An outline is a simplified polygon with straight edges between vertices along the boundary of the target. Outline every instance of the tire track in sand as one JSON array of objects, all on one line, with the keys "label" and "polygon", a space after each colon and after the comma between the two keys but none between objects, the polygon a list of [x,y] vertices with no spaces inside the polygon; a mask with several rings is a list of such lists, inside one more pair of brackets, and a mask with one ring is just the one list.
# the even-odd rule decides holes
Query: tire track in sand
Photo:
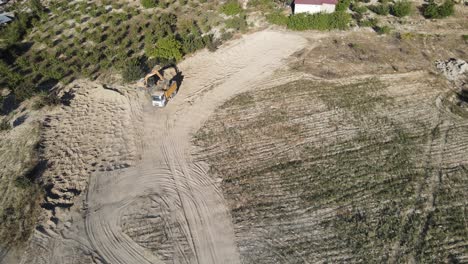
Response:
[{"label": "tire track in sand", "polygon": [[191,158],[191,135],[199,129],[203,123],[218,106],[235,94],[260,86],[263,81],[271,80],[275,71],[285,65],[284,59],[305,46],[307,42],[304,38],[292,33],[269,31],[263,31],[245,36],[221,48],[215,53],[201,52],[183,62],[179,66],[185,78],[178,96],[165,109],[146,108],[142,115],[144,144],[141,162],[132,168],[93,175],[90,184],[87,199],[88,213],[86,219],[86,231],[91,244],[104,260],[109,263],[162,263],[160,258],[131,240],[129,236],[122,232],[118,222],[124,210],[137,199],[151,194],[156,194],[181,207],[171,208],[177,216],[193,255],[180,258],[193,263],[240,263],[239,254],[234,238],[234,232],[228,209],[222,195],[215,182],[200,164],[195,164]]}]

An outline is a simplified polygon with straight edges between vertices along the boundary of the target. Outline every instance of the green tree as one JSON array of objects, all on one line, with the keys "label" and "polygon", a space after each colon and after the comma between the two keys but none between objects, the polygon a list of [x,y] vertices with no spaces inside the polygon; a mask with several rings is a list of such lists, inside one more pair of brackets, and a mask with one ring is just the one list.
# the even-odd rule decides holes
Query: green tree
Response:
[{"label": "green tree", "polygon": [[175,59],[173,60],[179,61],[182,57],[181,49],[182,47],[181,43],[176,40],[174,36],[168,36],[158,40],[156,44],[156,47],[147,49],[146,52],[149,57],[152,57],[162,59],[170,60]]}]

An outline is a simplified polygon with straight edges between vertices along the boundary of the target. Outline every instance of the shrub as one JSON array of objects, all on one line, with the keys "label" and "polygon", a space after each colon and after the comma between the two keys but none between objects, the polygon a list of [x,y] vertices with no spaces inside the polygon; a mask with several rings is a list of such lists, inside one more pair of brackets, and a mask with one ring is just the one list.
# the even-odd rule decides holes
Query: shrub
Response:
[{"label": "shrub", "polygon": [[399,17],[402,17],[410,15],[412,11],[412,7],[411,2],[410,2],[407,0],[401,0],[403,1],[398,1],[394,4],[392,5],[391,10],[392,15]]},{"label": "shrub", "polygon": [[42,108],[46,106],[55,106],[60,104],[61,102],[61,100],[59,96],[55,93],[48,93],[44,91],[42,92],[40,92],[36,102],[34,103],[33,108],[37,110]]},{"label": "shrub", "polygon": [[377,33],[381,35],[385,34],[389,34],[391,30],[391,28],[390,27],[385,25],[386,26],[375,26],[374,29]]},{"label": "shrub", "polygon": [[248,2],[248,6],[264,12],[270,10],[274,9],[275,5],[275,4],[273,1],[269,0],[252,0]]},{"label": "shrub", "polygon": [[281,11],[278,10],[268,15],[267,14],[266,18],[269,23],[279,25],[287,25],[288,21],[288,17],[281,12]]},{"label": "shrub", "polygon": [[454,2],[451,0],[447,0],[441,5],[437,5],[434,1],[430,1],[428,5],[424,8],[423,12],[423,16],[427,18],[435,19],[444,18],[450,16],[454,14]]},{"label": "shrub", "polygon": [[13,92],[16,101],[21,102],[32,97],[36,92],[35,86],[31,83],[27,81],[23,81],[23,82],[15,87],[14,86]]},{"label": "shrub", "polygon": [[226,26],[227,28],[231,28],[242,31],[246,30],[248,26],[247,24],[245,15],[241,15],[243,16],[237,16],[229,19],[225,21]]},{"label": "shrub", "polygon": [[294,30],[306,30],[310,29],[323,30],[327,30],[338,29],[343,30],[347,28],[349,23],[351,19],[351,16],[345,12],[335,12],[330,14],[323,13],[313,14],[308,14],[300,13],[302,14],[293,15],[289,17],[287,27]]},{"label": "shrub", "polygon": [[359,22],[359,26],[362,27],[371,27],[373,28],[377,26],[378,22],[379,21],[375,18],[369,18],[371,19],[361,21]]},{"label": "shrub", "polygon": [[141,63],[140,60],[134,58],[130,60],[129,60],[124,67],[122,71],[122,77],[125,82],[132,82],[137,80],[143,77],[144,75],[144,71]]},{"label": "shrub", "polygon": [[373,12],[379,15],[388,15],[390,11],[390,9],[388,5],[384,3],[383,4],[375,5],[373,5],[369,6],[369,9]]},{"label": "shrub", "polygon": [[12,129],[11,128],[11,124],[5,120],[2,120],[0,123],[0,131],[4,131]]},{"label": "shrub", "polygon": [[154,8],[158,6],[158,2],[155,0],[140,0],[141,5],[145,8]]},{"label": "shrub", "polygon": [[242,10],[241,6],[240,5],[237,1],[233,0],[234,1],[230,1],[225,4],[221,6],[221,12],[227,15],[234,15],[239,14]]},{"label": "shrub", "polygon": [[468,35],[462,35],[462,39],[466,41],[468,41]]},{"label": "shrub", "polygon": [[182,49],[181,43],[178,42],[174,37],[175,36],[167,36],[169,37],[162,38],[157,41],[156,46],[155,48],[151,48],[146,50],[147,56],[162,59],[172,60],[173,59],[177,61],[178,61],[182,58],[181,47]]},{"label": "shrub", "polygon": [[193,34],[187,34],[189,35],[185,35],[182,39],[182,49],[185,54],[196,52],[194,51],[204,48],[205,44],[202,37],[197,36]]},{"label": "shrub", "polygon": [[338,12],[342,11],[346,11],[349,7],[351,3],[351,0],[339,0],[336,6],[335,11],[339,11]]},{"label": "shrub", "polygon": [[351,10],[359,14],[363,14],[367,11],[367,7],[362,5],[354,4],[351,6]]},{"label": "shrub", "polygon": [[454,14],[454,2],[451,0],[446,0],[438,9],[439,16],[442,18],[450,16]]},{"label": "shrub", "polygon": [[30,0],[29,3],[31,9],[35,14],[39,14],[43,13],[45,9],[40,0]]}]

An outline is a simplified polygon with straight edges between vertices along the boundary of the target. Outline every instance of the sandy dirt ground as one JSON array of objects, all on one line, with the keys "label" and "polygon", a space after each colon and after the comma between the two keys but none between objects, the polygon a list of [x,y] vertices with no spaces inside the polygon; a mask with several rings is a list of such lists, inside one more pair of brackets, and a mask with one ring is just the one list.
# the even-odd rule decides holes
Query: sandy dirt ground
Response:
[{"label": "sandy dirt ground", "polygon": [[[94,169],[83,169],[90,166],[89,162],[79,157],[76,162],[69,165],[70,169],[82,168],[78,181],[66,185],[74,187],[69,194],[65,188],[57,188],[52,198],[62,195],[67,200],[64,207],[62,196],[57,202],[51,201],[52,219],[35,233],[29,248],[23,256],[22,263],[240,263],[240,257],[234,238],[234,231],[230,215],[217,181],[208,175],[206,163],[192,161],[192,136],[216,108],[235,94],[245,91],[270,80],[276,71],[286,66],[288,57],[305,46],[307,42],[304,38],[293,33],[273,31],[262,31],[248,35],[224,45],[215,53],[201,52],[185,60],[179,67],[185,77],[177,97],[166,108],[157,109],[150,106],[148,98],[130,93],[119,93],[101,88],[88,95],[94,98],[98,105],[107,100],[123,103],[122,109],[101,108],[92,115],[85,111],[79,114],[71,110],[69,122],[79,119],[92,119],[103,124],[121,124],[120,128],[110,133],[109,129],[89,131],[84,121],[75,130],[71,125],[67,138],[79,138],[84,135],[81,140],[70,143],[74,150],[79,151],[83,142],[95,142],[95,154],[104,156],[115,147],[119,146],[126,159],[122,164],[117,157],[92,162]],[[127,140],[117,142],[125,133],[129,133]],[[63,182],[55,171],[56,175],[54,183]],[[99,99],[102,93],[115,93]],[[94,141],[104,135],[102,143]],[[113,119],[125,116],[123,122]],[[106,151],[102,151],[102,145],[107,145]],[[110,115],[100,115],[111,111]],[[56,126],[60,126],[61,122],[57,121]],[[90,175],[89,182],[85,175]]]}]

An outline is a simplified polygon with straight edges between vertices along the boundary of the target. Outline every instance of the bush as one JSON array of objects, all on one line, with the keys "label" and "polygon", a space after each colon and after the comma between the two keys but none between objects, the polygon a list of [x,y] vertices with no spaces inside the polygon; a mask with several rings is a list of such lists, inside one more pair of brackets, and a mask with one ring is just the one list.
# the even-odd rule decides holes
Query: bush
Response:
[{"label": "bush", "polygon": [[36,91],[35,86],[31,83],[27,81],[23,81],[22,83],[15,87],[14,86],[13,93],[17,102],[21,102],[25,100],[30,98],[35,95]]},{"label": "bush", "polygon": [[373,12],[379,15],[388,15],[390,11],[390,9],[388,5],[386,4],[380,4],[378,5],[373,5],[369,6],[369,9]]},{"label": "bush", "polygon": [[450,16],[454,14],[454,2],[451,0],[447,0],[441,5],[437,5],[434,1],[430,1],[428,5],[424,8],[423,12],[423,16],[427,18],[433,19],[437,19],[444,18]]},{"label": "bush", "polygon": [[351,10],[359,14],[363,14],[367,11],[367,7],[362,5],[354,4],[351,6]]},{"label": "bush", "polygon": [[454,14],[454,2],[451,0],[446,0],[438,9],[439,16],[442,18],[450,16]]},{"label": "bush", "polygon": [[375,26],[374,28],[375,32],[376,32],[381,35],[385,34],[389,34],[391,30],[392,29],[388,26]]},{"label": "bush", "polygon": [[182,57],[181,49],[182,47],[181,43],[178,42],[174,37],[175,36],[167,36],[169,37],[162,38],[157,41],[156,46],[155,48],[151,48],[146,50],[147,56],[151,57],[170,60],[174,59],[175,61],[179,61]]},{"label": "bush", "polygon": [[227,15],[234,15],[239,14],[242,10],[242,8],[238,2],[234,0],[235,1],[230,1],[225,4],[221,6],[221,12]]},{"label": "bush", "polygon": [[33,108],[37,110],[42,108],[46,106],[55,106],[60,104],[61,102],[61,100],[59,96],[55,93],[49,93],[42,91],[44,92],[40,92],[36,102],[34,103]]},{"label": "bush", "polygon": [[158,6],[158,1],[154,0],[140,0],[141,5],[145,8],[154,8]]},{"label": "bush", "polygon": [[348,25],[351,19],[351,16],[345,12],[336,12],[329,14],[324,13],[312,14],[304,14],[304,13],[293,15],[289,17],[287,27],[294,30],[307,30],[311,29],[322,30],[327,30],[338,29],[343,30],[348,28]]},{"label": "bush", "polygon": [[12,129],[11,128],[11,124],[5,120],[2,120],[0,123],[0,131],[4,131]]},{"label": "bush", "polygon": [[33,12],[33,13],[38,14],[38,15],[43,13],[45,9],[40,0],[30,0],[29,3],[30,7]]},{"label": "bush", "polygon": [[244,31],[246,30],[248,26],[247,24],[245,15],[240,15],[242,16],[237,16],[229,19],[225,21],[226,27],[242,31]]},{"label": "bush", "polygon": [[379,21],[375,18],[370,18],[370,19],[362,21],[359,22],[359,26],[362,27],[371,27],[373,28],[377,26],[378,22]]},{"label": "bush", "polygon": [[407,0],[401,0],[403,1],[398,1],[394,4],[392,5],[391,10],[392,15],[396,16],[397,17],[402,17],[410,15],[412,11],[412,7],[411,2],[410,2]]},{"label": "bush", "polygon": [[348,9],[351,3],[351,0],[339,0],[336,6],[335,11],[339,11],[338,12],[349,10]]},{"label": "bush", "polygon": [[287,25],[288,21],[288,17],[281,12],[281,11],[278,10],[268,15],[267,14],[266,18],[269,23],[279,25]]}]

